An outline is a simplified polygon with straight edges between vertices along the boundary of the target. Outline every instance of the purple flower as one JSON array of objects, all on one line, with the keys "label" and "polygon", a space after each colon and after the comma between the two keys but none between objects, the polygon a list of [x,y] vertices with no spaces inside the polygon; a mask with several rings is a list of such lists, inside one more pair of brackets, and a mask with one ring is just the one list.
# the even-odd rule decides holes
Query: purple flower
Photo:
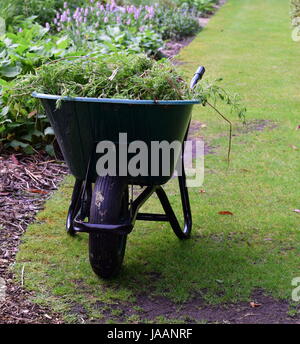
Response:
[{"label": "purple flower", "polygon": [[108,17],[105,17],[104,19],[104,23],[107,23],[108,21]]},{"label": "purple flower", "polygon": [[134,12],[137,10],[135,6],[132,5],[127,7],[127,12],[130,14],[136,13]]},{"label": "purple flower", "polygon": [[65,10],[68,6],[68,3],[66,2],[64,2],[63,7]]},{"label": "purple flower", "polygon": [[61,20],[60,18],[61,22],[63,22],[67,21],[67,13],[65,12],[64,11],[62,15],[61,16]]},{"label": "purple flower", "polygon": [[112,0],[110,6],[110,11],[114,11],[115,7],[116,9],[116,4],[115,0]]},{"label": "purple flower", "polygon": [[147,12],[148,10],[149,17],[150,19],[154,17],[155,13],[154,6],[146,6]]},{"label": "purple flower", "polygon": [[141,10],[139,8],[135,8],[134,11],[134,19],[137,20],[138,20],[138,19],[140,15]]}]

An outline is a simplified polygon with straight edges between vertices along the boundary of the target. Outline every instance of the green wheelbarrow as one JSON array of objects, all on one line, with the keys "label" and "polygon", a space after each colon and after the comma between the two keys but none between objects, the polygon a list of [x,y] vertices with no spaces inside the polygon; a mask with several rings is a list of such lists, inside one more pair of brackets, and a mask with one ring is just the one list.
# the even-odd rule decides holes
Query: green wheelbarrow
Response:
[{"label": "green wheelbarrow", "polygon": [[[76,178],[71,201],[67,217],[66,228],[69,235],[84,232],[89,234],[89,259],[93,270],[100,278],[109,278],[117,275],[121,268],[125,252],[127,236],[133,229],[136,220],[169,222],[176,236],[181,239],[185,239],[190,236],[192,225],[192,219],[185,173],[184,168],[183,149],[173,154],[169,162],[169,173],[162,173],[161,169],[154,175],[150,173],[138,175],[121,174],[118,167],[116,175],[99,175],[96,168],[99,157],[97,150],[98,142],[109,142],[116,143],[117,151],[122,149],[120,142],[120,133],[126,134],[126,142],[127,148],[132,142],[141,141],[150,149],[152,142],[178,142],[183,146],[188,133],[193,105],[201,103],[197,100],[175,101],[163,101],[68,97],[64,97],[46,94],[33,93],[33,97],[41,99],[65,160],[71,172]],[[182,165],[181,173],[178,177],[185,226],[181,228],[162,185],[168,182],[173,175],[178,160]],[[153,193],[157,194],[164,210],[164,214],[140,213],[139,209]],[[143,186],[143,191],[133,200],[133,194],[129,192],[133,185]],[[192,88],[205,72],[202,66],[197,71],[191,83]],[[55,106],[58,99],[62,102],[59,107]],[[148,170],[151,171],[151,163],[149,159]],[[164,157],[160,157],[160,163]]]}]

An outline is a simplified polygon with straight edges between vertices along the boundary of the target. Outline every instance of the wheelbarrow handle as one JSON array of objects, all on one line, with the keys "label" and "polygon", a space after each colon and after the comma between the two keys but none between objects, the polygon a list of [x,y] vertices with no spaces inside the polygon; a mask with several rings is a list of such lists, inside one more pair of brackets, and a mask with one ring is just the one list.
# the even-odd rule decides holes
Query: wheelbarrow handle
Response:
[{"label": "wheelbarrow handle", "polygon": [[204,66],[199,66],[192,79],[190,85],[190,89],[193,89],[198,82],[200,80],[201,80],[205,72],[205,70]]}]

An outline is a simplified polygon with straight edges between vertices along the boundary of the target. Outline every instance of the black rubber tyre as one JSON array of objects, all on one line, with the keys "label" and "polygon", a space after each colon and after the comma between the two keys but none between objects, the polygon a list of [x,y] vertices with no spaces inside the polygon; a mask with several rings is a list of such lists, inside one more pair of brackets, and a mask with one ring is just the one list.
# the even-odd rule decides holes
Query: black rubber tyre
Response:
[{"label": "black rubber tyre", "polygon": [[[119,224],[128,216],[128,187],[126,179],[121,177],[114,177],[106,176],[104,177],[98,177],[96,181],[92,197],[90,212],[90,223],[99,224],[103,223],[108,224]],[[119,272],[123,261],[126,247],[127,235],[114,234],[113,232],[107,233],[89,233],[89,255],[90,263],[94,272],[100,277],[106,279],[116,276]]]}]

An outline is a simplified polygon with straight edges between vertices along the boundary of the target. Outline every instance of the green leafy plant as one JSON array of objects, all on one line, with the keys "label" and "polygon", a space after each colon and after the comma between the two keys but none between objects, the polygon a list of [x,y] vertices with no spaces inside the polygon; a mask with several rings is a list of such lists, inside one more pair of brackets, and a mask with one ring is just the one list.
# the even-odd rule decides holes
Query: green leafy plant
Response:
[{"label": "green leafy plant", "polygon": [[18,33],[8,31],[0,37],[0,77],[6,80],[13,78],[22,73],[32,72],[36,66],[37,66],[47,59],[61,57],[69,54],[74,51],[71,40],[66,36],[60,36],[48,35],[49,30],[36,23],[34,23],[29,19],[22,24]]},{"label": "green leafy plant", "polygon": [[22,22],[18,33],[11,30],[6,31],[0,38],[0,149],[1,147],[1,142],[5,142],[7,146],[33,153],[33,146],[37,149],[44,147],[50,140],[50,136],[44,134],[44,130],[49,126],[48,120],[44,115],[36,113],[30,97],[22,102],[11,99],[7,93],[3,94],[3,88],[10,89],[14,87],[14,80],[18,75],[35,72],[35,68],[47,61],[74,54],[75,49],[70,39],[65,35],[49,35],[49,30],[34,22],[30,18]]},{"label": "green leafy plant", "polygon": [[161,35],[149,29],[146,29],[142,31],[137,30],[135,27],[121,28],[118,26],[112,26],[108,25],[104,28],[100,30],[95,28],[92,26],[83,26],[79,29],[74,30],[70,29],[66,31],[73,42],[75,47],[85,51],[89,51],[94,54],[103,54],[114,53],[125,50],[130,53],[139,53],[143,52],[149,55],[155,55],[160,47],[164,46]]},{"label": "green leafy plant", "polygon": [[156,8],[156,15],[153,19],[153,27],[162,34],[162,38],[165,40],[170,39],[175,39],[179,40],[185,37],[193,35],[201,29],[198,21],[196,12],[185,9],[184,8],[180,9],[176,8],[172,9],[161,7]]}]

